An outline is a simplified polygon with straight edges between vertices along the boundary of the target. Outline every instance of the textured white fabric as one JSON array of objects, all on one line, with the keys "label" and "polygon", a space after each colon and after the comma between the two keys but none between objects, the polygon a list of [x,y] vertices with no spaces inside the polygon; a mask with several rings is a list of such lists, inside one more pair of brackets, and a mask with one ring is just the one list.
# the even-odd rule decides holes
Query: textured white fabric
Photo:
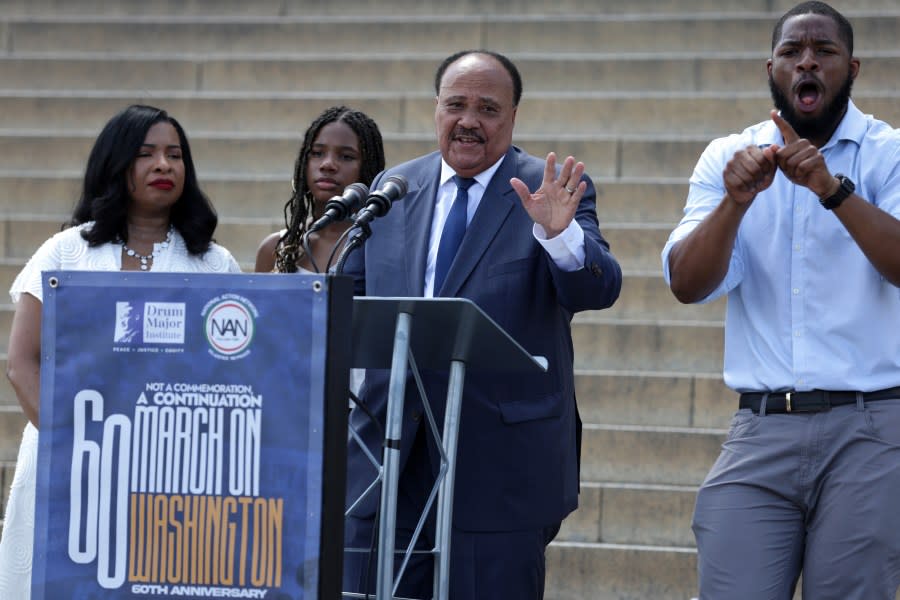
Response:
[{"label": "textured white fabric", "polygon": [[6,509],[2,538],[0,538],[0,598],[26,600],[30,598],[30,590],[34,526],[38,436],[37,429],[29,422],[26,426],[17,459],[14,478],[12,484]]},{"label": "textured white fabric", "polygon": [[[29,600],[30,594],[34,524],[38,437],[38,430],[29,422],[25,429],[20,447],[0,541],[0,599]],[[28,293],[42,301],[41,272],[49,270],[80,270],[113,271],[121,270],[122,245],[118,244],[106,244],[91,249],[79,233],[90,223],[62,231],[45,242],[31,258],[15,280],[10,291],[13,301],[17,303],[22,293]],[[228,250],[215,244],[203,256],[193,256],[188,253],[183,238],[174,230],[168,248],[156,248],[161,253],[153,259],[151,270],[159,272],[240,272],[240,267]]]},{"label": "textured white fabric", "polygon": [[[93,224],[87,224],[61,231],[45,242],[33,255],[15,280],[10,291],[13,302],[17,302],[21,293],[26,292],[42,301],[41,272],[49,270],[71,270],[116,271],[121,270],[122,260],[122,246],[118,244],[106,244],[92,249],[81,236],[81,231]],[[169,245],[156,256],[152,264],[151,271],[162,272],[240,272],[240,268],[228,250],[213,243],[208,251],[200,257],[189,255],[184,240],[178,232],[173,229]]]}]

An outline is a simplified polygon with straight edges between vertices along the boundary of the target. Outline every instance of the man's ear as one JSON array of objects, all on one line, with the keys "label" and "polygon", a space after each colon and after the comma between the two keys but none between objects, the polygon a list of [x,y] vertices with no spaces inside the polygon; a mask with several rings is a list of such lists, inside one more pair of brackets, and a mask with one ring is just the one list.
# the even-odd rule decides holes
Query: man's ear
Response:
[{"label": "man's ear", "polygon": [[849,66],[850,72],[850,76],[852,80],[855,80],[859,72],[860,67],[860,63],[859,59],[855,57],[851,57]]}]

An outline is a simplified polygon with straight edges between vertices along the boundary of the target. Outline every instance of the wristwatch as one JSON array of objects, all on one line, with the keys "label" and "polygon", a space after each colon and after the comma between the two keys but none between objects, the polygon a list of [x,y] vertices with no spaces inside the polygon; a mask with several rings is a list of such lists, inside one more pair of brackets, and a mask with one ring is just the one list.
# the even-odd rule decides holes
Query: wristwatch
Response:
[{"label": "wristwatch", "polygon": [[839,187],[835,193],[825,198],[820,198],[820,202],[825,209],[832,210],[836,208],[848,197],[855,191],[855,184],[849,178],[839,173],[834,176],[839,182]]}]

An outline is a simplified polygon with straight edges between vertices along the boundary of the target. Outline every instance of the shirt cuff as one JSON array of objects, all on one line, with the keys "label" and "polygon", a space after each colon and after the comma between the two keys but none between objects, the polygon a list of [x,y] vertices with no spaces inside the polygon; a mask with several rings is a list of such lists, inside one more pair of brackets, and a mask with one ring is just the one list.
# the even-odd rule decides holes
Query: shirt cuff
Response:
[{"label": "shirt cuff", "polygon": [[533,224],[533,235],[545,250],[560,270],[570,272],[584,268],[585,254],[584,232],[577,221],[573,219],[567,228],[554,238],[548,239],[544,228],[538,224]]}]

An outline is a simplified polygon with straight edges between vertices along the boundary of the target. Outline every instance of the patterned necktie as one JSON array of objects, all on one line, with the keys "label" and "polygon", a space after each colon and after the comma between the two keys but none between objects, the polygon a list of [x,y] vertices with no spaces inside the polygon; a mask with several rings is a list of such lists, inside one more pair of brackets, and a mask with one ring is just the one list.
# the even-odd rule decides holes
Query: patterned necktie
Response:
[{"label": "patterned necktie", "polygon": [[465,233],[467,222],[467,209],[468,197],[467,190],[476,180],[472,178],[465,178],[454,175],[453,179],[457,187],[457,193],[441,234],[435,268],[433,296],[437,297]]}]

